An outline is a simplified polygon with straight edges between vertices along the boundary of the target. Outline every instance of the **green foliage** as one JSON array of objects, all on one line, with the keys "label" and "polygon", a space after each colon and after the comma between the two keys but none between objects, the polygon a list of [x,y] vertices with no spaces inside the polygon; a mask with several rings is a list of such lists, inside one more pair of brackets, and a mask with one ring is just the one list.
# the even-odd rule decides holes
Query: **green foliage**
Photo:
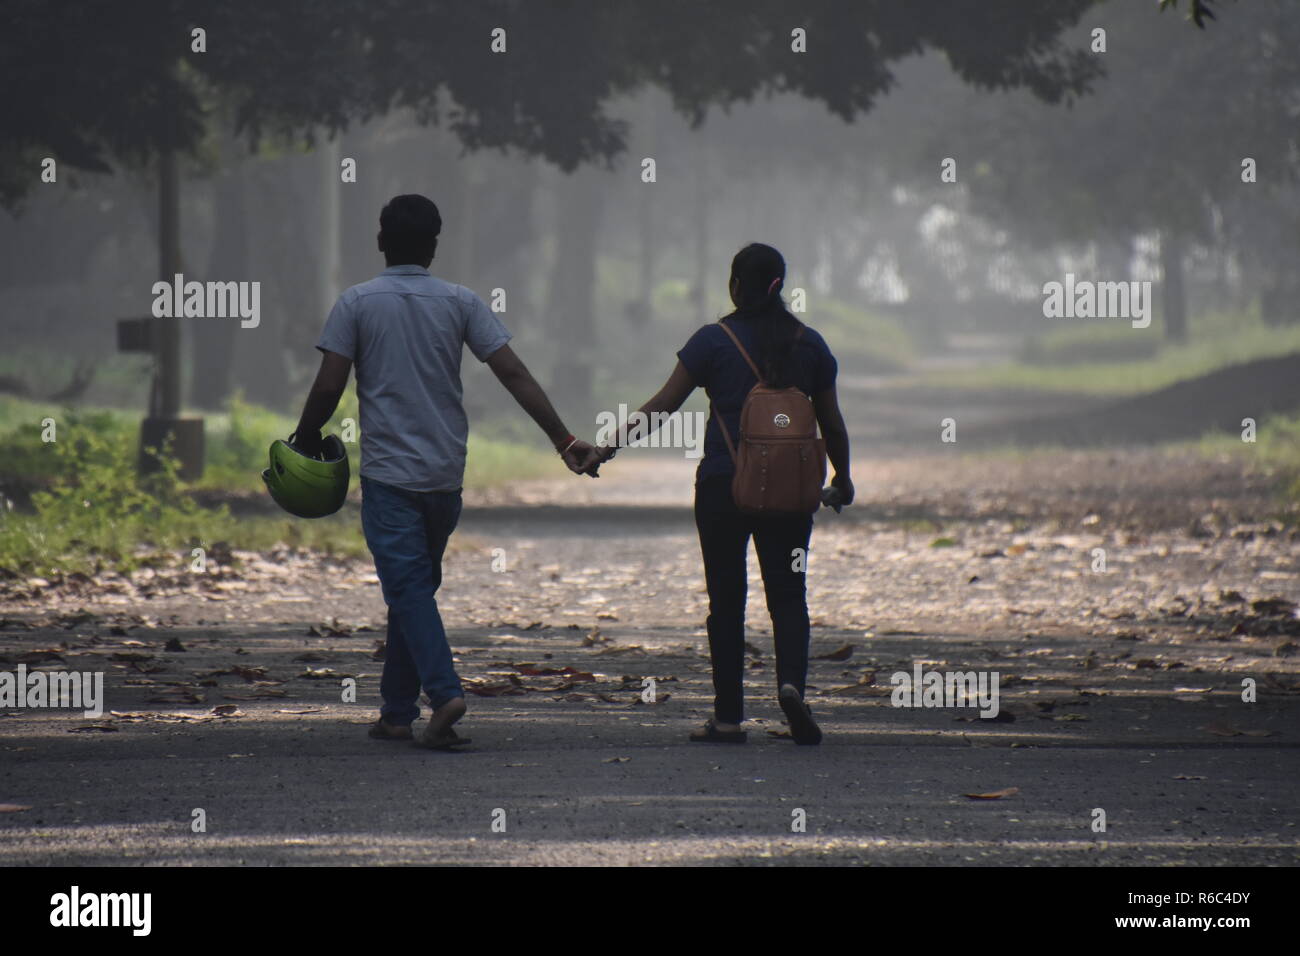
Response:
[{"label": "green foliage", "polygon": [[[244,400],[239,393],[228,400],[226,414],[209,418],[207,466],[199,487],[211,490],[262,492],[261,470],[266,468],[268,449],[273,440],[287,438],[297,423],[293,419]],[[557,474],[544,440],[530,423],[515,429],[488,423],[469,437],[465,483],[466,488],[485,487],[511,480]],[[359,425],[359,411],[354,387],[349,387],[323,433],[342,434],[344,420],[350,418]],[[354,483],[360,472],[359,441],[346,445]]]},{"label": "green foliage", "polygon": [[1021,363],[1030,366],[1046,366],[1067,367],[1095,363],[1129,363],[1153,360],[1161,350],[1162,338],[1154,320],[1152,326],[1141,335],[1127,323],[1120,323],[1073,325],[1030,337],[1026,342],[1021,354]]},{"label": "green foliage", "polygon": [[[354,505],[327,519],[304,521],[268,509],[268,516],[234,517],[225,503],[210,507],[195,500],[196,491],[211,499],[214,494],[264,494],[260,476],[272,440],[287,437],[293,426],[290,419],[234,396],[226,413],[210,420],[207,469],[201,481],[189,487],[179,479],[176,460],[164,454],[162,470],[144,477],[137,470],[138,423],[122,413],[65,411],[55,414],[22,400],[0,400],[0,427],[11,426],[3,439],[7,450],[0,475],[7,487],[33,487],[30,512],[0,500],[0,573],[43,574],[58,569],[97,572],[108,568],[126,572],[143,565],[173,565],[188,560],[188,548],[224,543],[235,549],[264,550],[283,545],[348,556],[363,556],[366,551]],[[529,442],[471,435],[465,483],[470,489],[523,478],[568,474],[542,439]],[[326,431],[340,431],[342,418],[357,418],[356,397],[350,389]],[[57,419],[57,441],[41,442],[40,418],[48,415]],[[356,444],[348,447],[355,475],[359,472]]]},{"label": "green foliage", "polygon": [[1214,433],[1206,435],[1192,446],[1199,452],[1209,457],[1227,456],[1246,461],[1257,471],[1274,477],[1283,497],[1294,505],[1300,505],[1300,415],[1274,416],[1262,422],[1259,426],[1254,444],[1243,442],[1238,433]]},{"label": "green foliage", "polygon": [[122,423],[112,415],[68,413],[60,420],[58,440],[51,444],[53,480],[49,488],[32,494],[33,514],[22,514],[6,509],[0,521],[0,566],[14,572],[66,565],[70,560],[96,569],[108,565],[127,570],[141,562],[150,547],[172,547],[203,541],[208,525],[228,519],[226,509],[204,510],[185,493],[177,472],[178,464],[164,449],[157,472],[140,476],[137,466],[136,443],[123,434]]},{"label": "green foliage", "polygon": [[1239,433],[1215,433],[1204,436],[1197,444],[1198,449],[1209,455],[1228,454],[1247,456],[1262,469],[1276,469],[1289,473],[1293,472],[1300,478],[1300,415],[1274,416],[1260,423],[1254,444],[1242,442]]},{"label": "green foliage", "polygon": [[244,400],[241,392],[236,392],[228,401],[223,415],[209,417],[206,424],[207,456],[204,474],[199,483],[199,487],[229,491],[255,491],[263,488],[260,473],[267,466],[268,448],[274,440],[287,438],[294,427],[289,418]]},{"label": "green foliage", "polygon": [[540,432],[536,432],[536,439],[530,444],[502,441],[471,434],[468,442],[466,470],[464,484],[466,488],[490,487],[507,481],[545,477],[557,477],[570,474],[559,458],[546,444],[546,439]]},{"label": "green foliage", "polygon": [[42,440],[42,420],[52,417],[56,423],[56,436],[60,441],[78,421],[92,422],[102,435],[133,444],[139,425],[122,414],[108,410],[82,414],[66,409],[61,410],[48,403],[6,396],[0,398],[0,439],[3,443],[4,454],[0,461],[0,479],[4,487],[20,490],[47,486],[60,475],[68,460],[61,455],[58,442],[48,443]]}]

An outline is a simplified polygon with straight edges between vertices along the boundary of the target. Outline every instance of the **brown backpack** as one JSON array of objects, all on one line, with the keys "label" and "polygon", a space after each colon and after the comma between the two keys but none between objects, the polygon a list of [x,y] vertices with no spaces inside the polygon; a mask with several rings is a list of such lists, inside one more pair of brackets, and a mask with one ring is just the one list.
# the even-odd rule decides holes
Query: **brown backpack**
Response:
[{"label": "brown backpack", "polygon": [[[739,448],[735,445],[721,415],[715,415],[735,466],[732,493],[737,509],[748,514],[810,514],[818,509],[826,473],[825,441],[817,436],[817,419],[811,399],[796,387],[776,388],[769,386],[733,331],[720,321],[720,325],[736,346],[758,380],[746,397],[741,410]],[[795,339],[804,331],[801,325]]]}]

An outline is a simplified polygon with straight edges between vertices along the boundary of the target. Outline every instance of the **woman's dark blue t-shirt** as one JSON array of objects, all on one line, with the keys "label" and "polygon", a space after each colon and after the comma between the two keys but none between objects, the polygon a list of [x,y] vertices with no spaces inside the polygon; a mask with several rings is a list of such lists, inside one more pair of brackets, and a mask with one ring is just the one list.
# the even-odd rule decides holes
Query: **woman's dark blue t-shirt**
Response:
[{"label": "woman's dark blue t-shirt", "polygon": [[[723,417],[733,441],[738,441],[740,411],[749,392],[757,383],[757,379],[732,341],[718,323],[712,323],[695,332],[677,355],[696,386],[704,388],[712,403],[714,413]],[[790,384],[811,396],[834,387],[837,373],[837,362],[822,337],[810,327],[804,325],[804,331],[795,342]],[[697,481],[715,475],[734,474],[734,465],[714,415],[710,415],[706,432],[703,457],[697,470]],[[751,320],[730,318],[726,321],[755,362],[762,367],[756,328]]]}]

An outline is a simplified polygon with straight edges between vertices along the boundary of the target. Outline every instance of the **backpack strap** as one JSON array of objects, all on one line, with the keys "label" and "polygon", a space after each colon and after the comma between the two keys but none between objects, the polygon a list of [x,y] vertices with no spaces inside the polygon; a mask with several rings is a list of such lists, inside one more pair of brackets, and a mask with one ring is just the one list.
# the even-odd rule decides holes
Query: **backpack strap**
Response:
[{"label": "backpack strap", "polygon": [[755,376],[758,380],[759,384],[764,384],[764,379],[758,368],[733,331],[726,325],[725,321],[720,319],[718,323],[735,345]]},{"label": "backpack strap", "polygon": [[710,412],[717,422],[734,465],[737,459],[737,455],[735,446],[728,430],[721,416],[716,413],[711,402],[710,405]]},{"label": "backpack strap", "polygon": [[[763,382],[763,378],[755,364],[735,334],[721,318],[718,323],[737,348],[760,384]],[[734,466],[737,460],[737,455],[735,445],[727,427],[721,416],[717,414],[711,403],[710,408],[711,413],[716,419]]]}]

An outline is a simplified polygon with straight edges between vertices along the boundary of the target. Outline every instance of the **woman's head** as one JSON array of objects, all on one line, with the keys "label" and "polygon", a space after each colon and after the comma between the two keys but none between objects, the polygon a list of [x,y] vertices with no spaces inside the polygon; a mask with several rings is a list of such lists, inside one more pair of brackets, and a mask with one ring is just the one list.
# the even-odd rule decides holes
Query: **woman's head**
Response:
[{"label": "woman's head", "polygon": [[733,259],[729,286],[735,309],[731,316],[754,323],[759,352],[755,359],[769,385],[784,387],[790,385],[793,368],[795,341],[801,324],[787,309],[781,295],[785,277],[785,260],[775,248],[761,243],[751,243],[740,250]]},{"label": "woman's head", "polygon": [[773,301],[779,299],[785,276],[785,262],[778,250],[762,243],[751,243],[740,250],[733,258],[729,284],[732,300],[739,312],[752,312]]}]

